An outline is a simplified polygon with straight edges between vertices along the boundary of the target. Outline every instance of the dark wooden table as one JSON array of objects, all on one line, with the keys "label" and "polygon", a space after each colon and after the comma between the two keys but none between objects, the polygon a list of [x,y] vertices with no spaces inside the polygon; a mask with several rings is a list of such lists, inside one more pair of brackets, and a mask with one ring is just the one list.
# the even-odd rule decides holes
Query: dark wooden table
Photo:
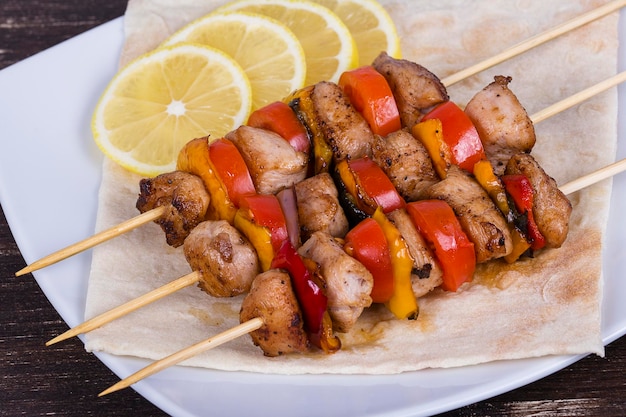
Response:
[{"label": "dark wooden table", "polygon": [[[163,413],[132,390],[127,390],[99,399],[96,395],[99,389],[117,382],[118,378],[92,355],[87,353],[77,338],[46,349],[43,342],[68,329],[41,291],[31,275],[15,278],[14,273],[25,265],[0,207],[0,416],[65,415],[70,416],[107,415],[162,415]],[[446,413],[445,416],[570,416],[575,415],[626,416],[626,338],[622,337],[607,347],[605,358],[590,356],[559,372],[527,386],[485,401]],[[0,69],[10,65],[98,25],[124,14],[126,0],[109,0],[105,2],[93,0],[3,0],[0,4]],[[5,140],[0,125],[0,140]]]}]

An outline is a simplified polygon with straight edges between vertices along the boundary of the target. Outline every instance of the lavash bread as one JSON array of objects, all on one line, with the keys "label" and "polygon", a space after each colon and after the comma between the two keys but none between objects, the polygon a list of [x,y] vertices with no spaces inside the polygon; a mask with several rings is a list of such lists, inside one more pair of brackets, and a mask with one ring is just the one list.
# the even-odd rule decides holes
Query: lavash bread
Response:
[{"label": "lavash bread", "polygon": [[[611,185],[610,179],[570,196],[573,206],[569,236],[561,249],[541,251],[534,259],[525,259],[513,265],[495,262],[479,266],[474,282],[451,294],[438,290],[420,300],[420,316],[416,321],[396,320],[378,305],[365,312],[352,332],[340,335],[344,349],[329,357],[317,352],[268,359],[246,336],[188,360],[184,364],[217,369],[287,374],[320,373],[389,374],[432,367],[462,366],[498,360],[563,354],[604,353],[600,332],[602,284],[601,265],[602,242],[608,214]],[[482,0],[470,2],[446,0],[442,1],[381,0],[398,26],[404,58],[418,62],[442,78],[498,52],[522,40],[606,2],[602,1]],[[462,105],[497,75],[513,76],[511,87],[530,114],[614,74],[617,66],[617,15],[612,15],[449,88],[450,99]],[[86,350],[158,359],[237,324],[242,297],[217,300],[191,286],[86,335]],[[94,249],[86,309],[87,319],[190,272],[181,250],[167,246],[160,228],[152,223]],[[612,90],[537,125],[537,144],[532,154],[560,185],[612,162],[616,152],[617,91]],[[152,48],[185,23],[225,2],[206,0],[130,0],[125,18],[126,40],[121,59],[121,64]],[[101,230],[138,214],[134,208],[140,179],[105,159],[96,228]]]}]

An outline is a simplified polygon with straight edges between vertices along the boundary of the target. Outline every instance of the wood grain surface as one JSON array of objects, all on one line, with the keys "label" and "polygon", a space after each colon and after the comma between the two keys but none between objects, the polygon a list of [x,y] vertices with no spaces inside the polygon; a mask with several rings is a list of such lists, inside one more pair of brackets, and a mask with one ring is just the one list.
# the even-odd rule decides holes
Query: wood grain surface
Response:
[{"label": "wood grain surface", "polygon": [[[118,378],[92,355],[85,352],[78,338],[47,348],[43,343],[68,328],[47,300],[30,274],[16,279],[13,273],[26,266],[0,208],[0,416],[124,416],[129,415],[157,416],[165,414],[130,389],[99,399],[96,394],[103,388],[117,382]],[[487,400],[442,414],[447,417],[464,416],[626,416],[626,338],[622,337],[607,347],[605,358],[590,356],[557,373],[529,385]],[[98,1],[94,0],[1,0],[0,5],[0,65],[1,69],[123,14],[126,6],[125,0]],[[0,91],[0,110],[10,103],[3,103]],[[0,140],[8,140],[3,135],[0,125]]]}]

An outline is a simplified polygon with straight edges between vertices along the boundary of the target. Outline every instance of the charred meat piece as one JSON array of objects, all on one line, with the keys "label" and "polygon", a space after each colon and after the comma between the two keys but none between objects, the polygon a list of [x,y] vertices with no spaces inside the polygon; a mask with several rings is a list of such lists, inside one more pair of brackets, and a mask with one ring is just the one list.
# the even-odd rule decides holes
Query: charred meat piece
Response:
[{"label": "charred meat piece", "polygon": [[347,158],[355,159],[370,155],[372,142],[374,137],[368,124],[358,111],[352,106],[348,98],[337,84],[329,82],[319,82],[314,87],[311,93],[311,98],[313,105],[314,113],[312,122],[317,124],[329,146],[332,150],[335,161],[343,160]]},{"label": "charred meat piece", "polygon": [[437,182],[439,179],[434,169],[429,155],[424,145],[411,134],[404,130],[399,130],[383,138],[377,135],[372,152],[372,160],[382,168],[403,198],[408,201],[417,201],[425,189]]},{"label": "charred meat piece", "polygon": [[260,271],[258,259],[255,249],[242,234],[225,220],[201,222],[188,236],[184,244],[184,254],[191,268],[202,275],[198,285],[202,290],[215,297],[230,297],[239,295],[248,291],[253,280]]},{"label": "charred meat piece", "polygon": [[159,224],[165,233],[167,243],[175,248],[181,246],[191,230],[204,220],[209,205],[210,197],[201,179],[195,175],[179,171],[169,172],[156,177],[142,179],[139,184],[140,192],[135,207],[142,213],[161,206],[167,206],[168,210],[165,214],[154,222]]},{"label": "charred meat piece", "polygon": [[323,232],[316,232],[298,251],[301,256],[311,259],[321,266],[321,274],[326,284],[326,294],[328,298],[328,310],[333,322],[333,328],[340,332],[347,332],[354,325],[364,308],[369,307],[372,302],[370,295],[373,285],[373,278],[371,274],[363,265],[347,254],[332,236]]},{"label": "charred meat piece", "polygon": [[274,269],[258,275],[253,282],[250,291],[243,301],[240,311],[240,322],[243,323],[257,317],[263,319],[264,323],[260,328],[250,333],[252,339],[255,345],[260,347],[266,356],[274,357],[287,353],[308,351],[309,345],[307,336],[303,328],[303,316],[292,287],[290,275],[280,270]]},{"label": "charred meat piece", "polygon": [[403,126],[410,128],[419,121],[424,114],[431,108],[436,105],[449,100],[446,88],[435,75],[420,65],[407,60],[393,58],[383,51],[373,62],[373,67],[385,77],[392,91],[397,104]]},{"label": "charred meat piece", "polygon": [[240,152],[249,170],[257,192],[261,194],[274,194],[301,181],[306,177],[308,158],[306,154],[295,150],[287,141],[277,134],[267,130],[246,126],[242,126],[227,134],[226,138],[232,141]]},{"label": "charred meat piece", "polygon": [[510,253],[512,249],[512,240],[508,225],[503,216],[484,189],[468,174],[456,166],[451,166],[445,179],[431,187],[427,192],[427,197],[444,200],[452,207],[464,231],[475,246],[476,260],[479,263],[502,257]]},{"label": "charred meat piece", "polygon": [[308,240],[313,233],[317,231],[323,231],[335,237],[344,237],[348,230],[348,221],[338,199],[338,191],[329,173],[322,173],[311,177],[295,185],[295,190],[298,209],[298,215],[301,234],[303,241]]},{"label": "charred meat piece", "polygon": [[404,239],[407,245],[414,262],[411,278],[412,289],[416,298],[422,297],[437,287],[441,285],[443,276],[443,271],[426,242],[417,230],[405,209],[397,209],[388,214],[388,218],[396,227]]},{"label": "charred meat piece", "polygon": [[474,124],[480,136],[487,157],[494,168],[495,175],[502,175],[507,163],[512,156],[518,153],[530,153],[536,141],[534,126],[526,111],[512,91],[508,87],[511,77],[496,76],[494,81],[474,96],[465,108],[465,112]]},{"label": "charred meat piece", "polygon": [[570,217],[572,209],[571,203],[559,189],[555,180],[546,173],[532,156],[528,154],[517,154],[511,158],[506,167],[505,174],[524,174],[530,182],[534,191],[533,206],[533,215],[538,228],[546,241],[546,247],[559,248],[567,237]]}]

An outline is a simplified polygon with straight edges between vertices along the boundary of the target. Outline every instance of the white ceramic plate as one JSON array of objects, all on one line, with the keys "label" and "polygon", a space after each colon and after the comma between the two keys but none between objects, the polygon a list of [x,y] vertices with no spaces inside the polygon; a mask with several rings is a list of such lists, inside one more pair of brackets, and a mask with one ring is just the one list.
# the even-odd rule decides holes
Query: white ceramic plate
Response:
[{"label": "white ceramic plate", "polygon": [[[114,73],[123,39],[122,22],[120,18],[3,70],[0,75],[0,196],[3,208],[21,252],[28,263],[92,234],[97,204],[97,191],[100,180],[101,155],[93,143],[90,128],[91,113],[101,92]],[[357,415],[415,416],[439,413],[488,398],[536,380],[577,361],[582,356],[560,356],[534,359],[496,362],[463,368],[427,370],[389,376],[336,376],[332,375],[298,376],[265,375],[174,367],[136,384],[134,388],[149,400],[169,414],[177,416],[220,415],[265,415],[334,416]],[[609,229],[604,252],[605,284],[602,336],[606,344],[626,333],[626,281],[620,279],[620,271],[626,270],[626,223],[619,214],[626,212],[626,175],[615,178]],[[70,326],[78,325],[83,318],[90,259],[88,251],[35,273],[35,278],[56,309]],[[144,360],[98,354],[99,358],[118,375],[126,376],[147,364]],[[620,86],[620,142],[618,157],[626,157],[626,88]],[[622,44],[626,43],[626,14],[622,12],[620,27]],[[626,49],[622,45],[620,68],[626,69]],[[106,387],[94,386],[94,396]]]}]

